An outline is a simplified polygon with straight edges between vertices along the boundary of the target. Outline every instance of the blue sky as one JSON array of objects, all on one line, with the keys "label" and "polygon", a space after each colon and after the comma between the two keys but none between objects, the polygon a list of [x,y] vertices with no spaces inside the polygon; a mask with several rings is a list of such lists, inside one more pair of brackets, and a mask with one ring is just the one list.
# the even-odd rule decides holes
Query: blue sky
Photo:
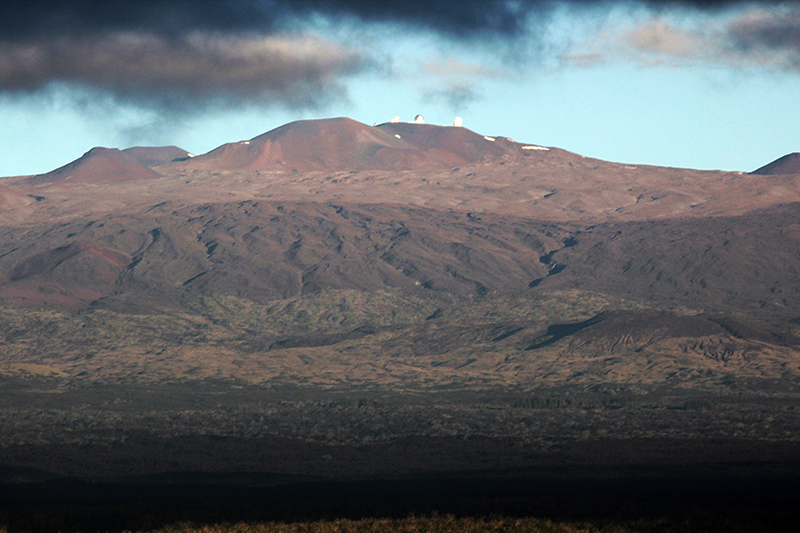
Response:
[{"label": "blue sky", "polygon": [[[488,22],[477,4],[470,4],[483,19],[464,18],[463,27],[428,15],[421,4],[409,13],[376,13],[355,2],[310,2],[308,9],[244,23],[235,18],[220,27],[206,21],[177,26],[150,25],[150,12],[143,13],[141,24],[127,25],[110,15],[81,22],[81,12],[67,19],[80,22],[60,33],[49,27],[32,27],[27,34],[0,27],[0,176],[43,173],[75,159],[93,146],[177,145],[199,155],[227,142],[250,138],[292,120],[346,115],[368,124],[423,114],[429,123],[450,124],[455,116],[463,117],[464,126],[486,135],[503,135],[524,142],[555,146],[588,156],[627,163],[750,171],[800,147],[800,3],[741,3],[694,7],[690,3],[528,2],[491,2],[504,18]],[[269,10],[256,2],[214,2],[214,9],[241,8]],[[143,3],[161,9],[187,7],[179,1]],[[70,3],[43,2],[63,16]]]}]

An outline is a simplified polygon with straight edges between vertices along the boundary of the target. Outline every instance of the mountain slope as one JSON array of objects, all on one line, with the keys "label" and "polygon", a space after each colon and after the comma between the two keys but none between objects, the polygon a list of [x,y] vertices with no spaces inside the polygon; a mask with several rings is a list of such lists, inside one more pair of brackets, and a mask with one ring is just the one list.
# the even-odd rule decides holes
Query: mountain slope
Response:
[{"label": "mountain slope", "polygon": [[136,158],[120,150],[98,147],[87,152],[80,158],[64,166],[45,174],[38,175],[25,179],[23,184],[29,186],[60,185],[107,185],[134,180],[147,180],[161,177],[159,174],[141,164]]},{"label": "mountain slope", "polygon": [[6,305],[13,304],[29,306],[52,306],[70,308],[81,307],[108,294],[111,290],[120,273],[130,263],[130,258],[122,254],[91,242],[81,241],[73,241],[68,244],[49,249],[26,258],[13,266],[0,282],[0,297]]},{"label": "mountain slope", "polygon": [[738,217],[716,217],[608,224],[597,225],[575,236],[574,246],[553,253],[549,258],[551,267],[564,269],[562,273],[542,281],[543,287],[582,288],[652,302],[660,306],[680,306],[702,310],[781,315],[787,318],[800,318],[800,266],[796,260],[800,255],[800,226],[796,223],[800,212],[800,204],[796,203],[752,212]]},{"label": "mountain slope", "polygon": [[165,165],[174,161],[191,157],[191,154],[181,148],[174,146],[153,147],[149,146],[137,146],[122,150],[122,152],[130,156],[144,166],[151,167]]},{"label": "mountain slope", "polygon": [[507,150],[490,137],[482,136],[462,127],[447,127],[424,124],[402,123],[386,123],[378,126],[379,130],[384,130],[399,137],[420,149],[433,159],[438,159],[446,166],[456,166],[466,164],[497,161],[507,154]]},{"label": "mountain slope", "polygon": [[796,174],[800,174],[800,153],[796,152],[781,157],[774,161],[750,173],[752,174],[759,175],[773,175]]},{"label": "mountain slope", "polygon": [[292,122],[247,141],[227,144],[192,160],[190,167],[233,169],[301,171],[326,170],[408,170],[445,169],[464,164],[497,160],[507,153],[506,149],[467,129],[415,124],[389,124],[373,127],[345,118]]},{"label": "mountain slope", "polygon": [[[328,365],[329,347],[346,345],[365,356],[375,350],[396,354],[408,365],[435,365],[437,379],[455,379],[464,364],[463,376],[496,371],[511,380],[505,357],[521,360],[519,372],[539,372],[543,361],[565,366],[552,375],[572,375],[586,353],[594,360],[625,349],[639,377],[647,375],[641,353],[671,361],[685,352],[709,355],[730,345],[736,354],[753,353],[760,342],[772,376],[792,352],[800,298],[798,204],[780,205],[800,192],[795,179],[621,165],[497,137],[485,137],[465,129],[413,124],[386,124],[372,128],[348,119],[294,122],[243,143],[235,143],[190,160],[159,166],[161,180],[125,152],[95,149],[76,162],[50,174],[50,184],[66,183],[75,175],[94,187],[51,189],[38,198],[8,189],[27,203],[24,222],[0,226],[0,296],[8,309],[63,309],[156,316],[203,316],[215,323],[249,323],[213,346],[239,353],[312,347],[318,364]],[[300,315],[265,333],[250,309],[309,305],[320,321],[306,322]],[[354,313],[350,302],[381,301],[367,313]],[[410,319],[370,320],[390,310]],[[595,367],[607,369],[619,363],[610,360]],[[181,352],[183,344],[164,343]],[[563,354],[561,363],[547,358]]]},{"label": "mountain slope", "polygon": [[[444,471],[489,472],[499,484],[514,476],[538,476],[546,490],[554,465],[574,473],[612,451],[614,480],[638,471],[648,486],[670,487],[677,477],[653,478],[652,465],[666,465],[678,477],[695,464],[726,480],[721,457],[753,476],[797,466],[800,419],[800,174],[762,176],[619,164],[461,129],[396,123],[370,127],[348,119],[294,122],[248,141],[226,145],[201,157],[158,165],[158,175],[141,164],[167,160],[166,152],[94,150],[74,163],[44,176],[9,178],[0,192],[0,325],[0,478],[28,466],[83,478],[138,473],[197,480],[188,470],[219,473],[240,472],[283,473],[374,478],[417,474],[427,482]],[[719,442],[746,450],[722,457]]]}]

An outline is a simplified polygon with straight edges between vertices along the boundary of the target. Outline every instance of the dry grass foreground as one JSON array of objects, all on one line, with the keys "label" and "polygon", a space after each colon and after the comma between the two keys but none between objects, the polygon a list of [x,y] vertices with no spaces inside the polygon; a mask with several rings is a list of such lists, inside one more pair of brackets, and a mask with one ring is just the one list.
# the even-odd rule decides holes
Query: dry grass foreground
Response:
[{"label": "dry grass foreground", "polygon": [[[457,518],[450,515],[441,517],[410,517],[403,519],[382,519],[368,518],[355,520],[347,519],[289,523],[283,522],[239,523],[227,523],[197,526],[190,523],[184,523],[148,531],[148,533],[327,533],[331,532],[344,533],[383,533],[387,532],[410,533],[467,533],[502,532],[513,533],[517,532],[556,533],[591,533],[595,532],[622,533],[641,531],[624,526],[616,526],[600,528],[591,524],[554,522],[546,519],[524,518],[507,519],[503,518],[478,519],[474,518]],[[0,528],[0,533],[11,533],[7,528]]]},{"label": "dry grass foreground", "polygon": [[[451,514],[434,516],[410,516],[403,518],[371,518],[322,520],[291,522],[278,521],[199,524],[184,522],[154,529],[127,531],[122,533],[384,533],[388,532],[403,533],[656,533],[667,532],[698,533],[758,531],[791,531],[789,524],[783,525],[770,520],[758,524],[750,521],[741,522],[737,514],[726,519],[712,521],[708,519],[688,519],[678,520],[666,517],[640,518],[622,522],[600,520],[586,521],[553,520],[545,518],[523,517],[458,517]],[[5,527],[0,527],[0,533],[15,533]]]},{"label": "dry grass foreground", "polygon": [[645,531],[666,531],[660,523],[625,525],[621,524],[600,525],[578,522],[558,522],[547,519],[529,518],[486,518],[458,517],[448,515],[433,517],[409,517],[401,519],[375,518],[327,520],[294,523],[276,522],[219,524],[196,526],[189,524],[179,524],[151,531],[147,533],[344,533],[383,533],[387,532],[406,533],[578,533],[629,533]]}]

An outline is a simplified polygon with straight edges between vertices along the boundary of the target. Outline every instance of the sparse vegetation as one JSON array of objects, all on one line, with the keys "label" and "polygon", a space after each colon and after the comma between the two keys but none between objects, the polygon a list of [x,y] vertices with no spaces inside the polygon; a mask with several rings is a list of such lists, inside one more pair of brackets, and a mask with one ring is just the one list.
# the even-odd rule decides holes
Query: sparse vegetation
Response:
[{"label": "sparse vegetation", "polygon": [[[468,166],[451,171],[263,173],[189,168],[153,181],[61,190],[44,185],[21,219],[0,228],[0,492],[22,504],[0,506],[0,528],[8,532],[417,531],[589,531],[608,532],[777,531],[800,507],[790,503],[706,502],[706,493],[795,490],[800,474],[800,364],[797,206],[773,206],[785,195],[768,193],[767,182],[666,169],[646,173],[550,150],[501,165]],[[606,494],[609,488],[688,491],[690,497],[641,512]],[[176,498],[276,505],[266,512],[240,508],[216,514],[208,501],[186,514],[133,501]],[[388,484],[398,493],[420,491],[425,504],[384,512],[381,501],[363,502]],[[121,493],[121,503],[46,508],[34,499],[65,496],[97,502]],[[535,494],[513,509],[481,505],[474,495]],[[456,507],[431,503],[425,491],[442,482],[442,493],[464,494]],[[312,501],[325,512],[310,512],[298,502],[318,490],[336,496]],[[540,501],[549,493],[566,494],[554,512]],[[372,510],[347,509],[347,488]],[[417,206],[386,203],[412,196]],[[729,200],[733,188],[751,203]]]},{"label": "sparse vegetation", "polygon": [[[398,292],[340,290],[262,304],[232,296],[205,298],[187,313],[131,314],[102,308],[76,312],[11,308],[0,309],[0,332],[6,343],[0,378],[4,393],[0,399],[0,444],[8,464],[24,465],[60,475],[94,476],[147,474],[164,469],[214,471],[232,467],[272,471],[287,475],[362,475],[407,474],[417,469],[526,468],[563,460],[615,464],[623,460],[650,461],[659,454],[693,456],[705,462],[707,442],[745,443],[713,448],[728,460],[790,453],[799,442],[800,415],[795,374],[778,364],[731,367],[731,361],[665,351],[652,338],[620,345],[613,356],[587,357],[607,335],[626,335],[626,314],[588,321],[606,311],[652,313],[633,303],[583,291],[543,291],[535,297],[431,295]],[[661,331],[720,327],[714,322],[686,322],[687,315],[658,314]],[[266,444],[291,455],[301,449],[328,459],[295,464],[257,451]],[[556,324],[597,323],[606,329],[583,338],[585,329],[561,327],[567,335],[541,348]],[[386,451],[402,441],[418,441],[428,453],[403,452],[390,461]],[[182,446],[194,440],[225,451],[224,460],[205,452],[185,454]],[[600,457],[586,446],[609,442],[625,451]],[[360,464],[350,464],[353,446],[364,450]],[[682,364],[694,372],[691,380],[681,374]],[[519,449],[532,449],[536,453],[519,455]]]},{"label": "sparse vegetation", "polygon": [[28,533],[225,533],[369,533],[373,532],[442,533],[524,532],[529,533],[705,533],[753,532],[786,533],[795,532],[798,513],[796,498],[779,497],[704,496],[664,493],[645,495],[612,492],[599,495],[577,494],[488,495],[481,497],[446,498],[436,496],[393,498],[345,498],[334,496],[299,499],[276,496],[257,503],[252,501],[202,502],[189,501],[88,504],[57,504],[29,503],[0,507],[0,531],[24,531]]}]

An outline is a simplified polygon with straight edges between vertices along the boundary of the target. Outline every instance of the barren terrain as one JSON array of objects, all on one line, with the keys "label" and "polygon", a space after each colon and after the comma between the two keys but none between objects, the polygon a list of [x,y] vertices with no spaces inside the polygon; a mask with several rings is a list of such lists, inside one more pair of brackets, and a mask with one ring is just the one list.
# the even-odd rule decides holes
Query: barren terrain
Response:
[{"label": "barren terrain", "polygon": [[184,472],[260,472],[266,485],[294,479],[358,479],[440,472],[531,472],[570,467],[656,469],[665,477],[685,467],[701,474],[717,463],[721,477],[761,475],[796,481],[800,443],[800,174],[753,174],[625,165],[455,128],[404,124],[365,125],[346,119],[294,123],[194,158],[176,147],[128,150],[94,149],[75,162],[44,175],[0,179],[0,380],[5,391],[0,406],[1,477],[9,483],[42,482],[64,476],[103,480]]}]

